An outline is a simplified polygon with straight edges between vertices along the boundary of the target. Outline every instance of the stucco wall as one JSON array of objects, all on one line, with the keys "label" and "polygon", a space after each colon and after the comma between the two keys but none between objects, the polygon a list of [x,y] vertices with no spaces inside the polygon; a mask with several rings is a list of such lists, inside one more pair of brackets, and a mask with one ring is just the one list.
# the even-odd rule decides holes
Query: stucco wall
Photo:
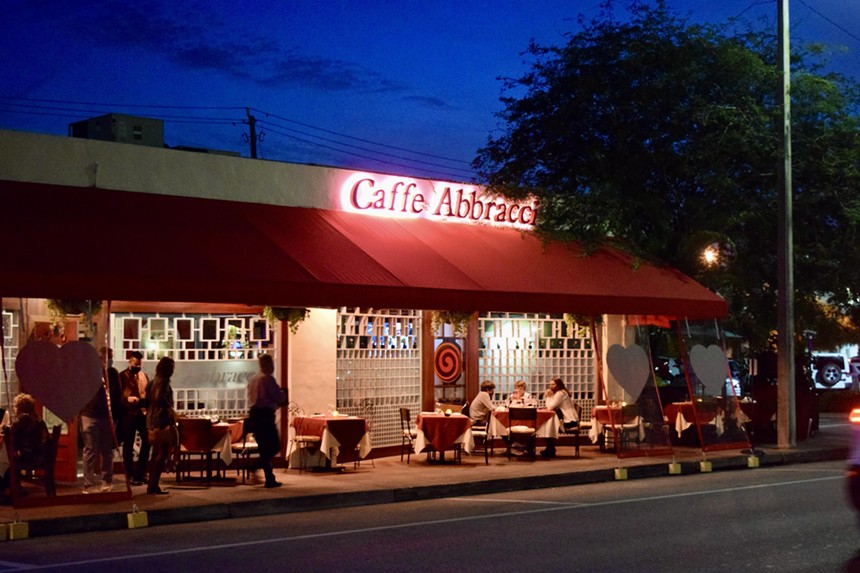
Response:
[{"label": "stucco wall", "polygon": [[290,362],[288,366],[290,395],[290,400],[297,402],[306,414],[326,413],[331,405],[336,405],[337,350],[336,345],[336,310],[313,308],[309,317],[300,325],[296,334],[289,333],[289,350]]}]

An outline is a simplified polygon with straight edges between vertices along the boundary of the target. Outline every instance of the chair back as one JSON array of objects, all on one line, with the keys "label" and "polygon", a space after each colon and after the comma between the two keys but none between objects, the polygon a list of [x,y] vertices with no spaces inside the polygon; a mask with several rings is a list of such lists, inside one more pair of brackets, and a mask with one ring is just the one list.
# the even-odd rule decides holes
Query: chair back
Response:
[{"label": "chair back", "polygon": [[536,429],[537,417],[537,408],[521,407],[510,407],[508,413],[508,428],[516,426],[528,426],[533,429]]},{"label": "chair back", "polygon": [[247,442],[248,436],[254,434],[253,427],[250,417],[245,417],[242,422],[242,440],[243,446]]},{"label": "chair back", "polygon": [[360,417],[364,418],[368,426],[368,430],[372,429],[373,423],[374,421],[375,409],[373,400],[366,398],[361,401],[359,409],[360,409]]},{"label": "chair back", "polygon": [[452,413],[462,413],[463,409],[463,405],[457,404],[447,404],[441,409],[446,410],[450,409]]},{"label": "chair back", "polygon": [[409,408],[400,408],[400,418],[401,430],[405,432],[409,430],[411,425],[411,414]]}]

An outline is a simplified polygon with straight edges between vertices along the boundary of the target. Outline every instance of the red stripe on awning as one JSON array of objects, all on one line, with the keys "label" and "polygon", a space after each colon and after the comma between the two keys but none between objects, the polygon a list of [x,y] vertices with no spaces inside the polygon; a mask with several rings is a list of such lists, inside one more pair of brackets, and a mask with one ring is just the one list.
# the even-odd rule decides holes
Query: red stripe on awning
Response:
[{"label": "red stripe on awning", "polygon": [[156,301],[187,301],[289,306],[405,308],[586,314],[651,314],[696,319],[725,317],[726,301],[676,270],[637,263],[631,256],[607,248],[588,255],[575,245],[543,244],[534,236],[518,231],[456,223],[380,218],[346,212],[8,181],[0,181],[0,223],[4,247],[0,253],[0,292],[5,296]]}]

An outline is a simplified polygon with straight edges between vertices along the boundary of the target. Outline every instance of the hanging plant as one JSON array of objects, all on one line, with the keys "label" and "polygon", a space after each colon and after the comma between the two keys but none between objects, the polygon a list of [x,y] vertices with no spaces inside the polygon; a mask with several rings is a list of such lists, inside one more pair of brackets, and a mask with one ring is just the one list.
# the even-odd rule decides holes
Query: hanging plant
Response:
[{"label": "hanging plant", "polygon": [[463,311],[432,311],[432,328],[435,333],[445,324],[451,324],[453,332],[456,337],[465,337],[471,320],[472,313]]},{"label": "hanging plant", "polygon": [[86,314],[92,316],[99,314],[101,310],[102,304],[102,300],[77,300],[55,299],[47,299],[47,306],[52,315],[63,317],[70,315]]},{"label": "hanging plant", "polygon": [[592,325],[598,325],[602,323],[602,316],[593,316],[565,313],[563,316],[565,324],[567,325],[569,336],[576,331],[577,327],[588,327]]},{"label": "hanging plant", "polygon": [[310,315],[310,309],[306,308],[286,307],[277,307],[265,306],[262,313],[271,325],[274,326],[276,322],[281,321],[287,322],[289,329],[292,334],[296,334],[300,324]]},{"label": "hanging plant", "polygon": [[101,312],[103,300],[78,300],[56,299],[47,299],[47,306],[49,311],[51,328],[55,335],[61,334],[63,330],[66,319],[69,315],[84,315],[85,319],[82,324],[85,330],[85,336],[90,339],[95,332],[93,317]]}]

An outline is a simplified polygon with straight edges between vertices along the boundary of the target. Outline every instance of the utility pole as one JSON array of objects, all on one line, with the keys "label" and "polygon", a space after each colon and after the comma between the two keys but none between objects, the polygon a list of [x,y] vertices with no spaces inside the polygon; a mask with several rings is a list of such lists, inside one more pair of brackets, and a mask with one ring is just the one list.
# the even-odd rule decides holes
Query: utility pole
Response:
[{"label": "utility pole", "polygon": [[778,262],[778,410],[777,440],[779,449],[796,447],[796,430],[794,340],[795,321],[794,312],[793,247],[792,200],[790,88],[789,5],[789,0],[778,0],[778,20],[780,89],[780,116],[781,134],[780,153],[781,159],[778,170],[779,201]]},{"label": "utility pole", "polygon": [[256,118],[250,113],[250,109],[246,107],[246,113],[248,118],[246,122],[249,126],[249,131],[250,153],[251,158],[257,158],[257,143],[256,122]]}]

